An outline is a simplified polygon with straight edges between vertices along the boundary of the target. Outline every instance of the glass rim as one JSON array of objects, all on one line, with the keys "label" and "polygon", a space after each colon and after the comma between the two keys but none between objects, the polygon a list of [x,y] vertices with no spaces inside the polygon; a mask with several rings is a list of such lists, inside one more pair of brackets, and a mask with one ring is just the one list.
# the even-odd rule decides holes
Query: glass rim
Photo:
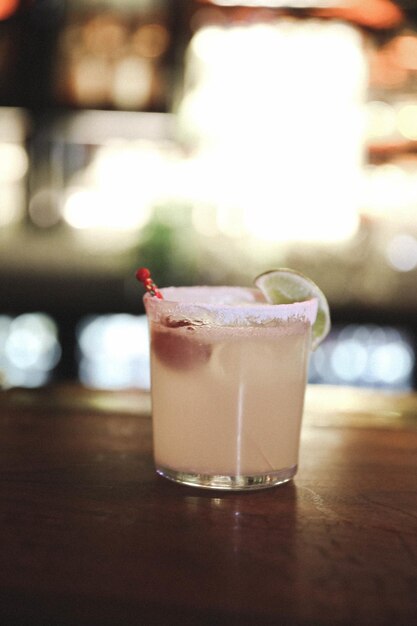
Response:
[{"label": "glass rim", "polygon": [[[304,301],[285,304],[272,304],[267,302],[259,289],[247,287],[223,286],[189,286],[185,287],[168,287],[159,289],[164,299],[157,298],[147,293],[143,296],[146,311],[152,318],[159,317],[178,319],[185,318],[193,318],[208,324],[229,325],[263,325],[267,323],[278,323],[294,321],[306,321],[312,326],[316,319],[318,308],[318,299],[314,297]],[[207,296],[199,300],[195,298],[198,294]],[[219,302],[218,296],[223,296]],[[177,299],[173,298],[176,293]]]}]

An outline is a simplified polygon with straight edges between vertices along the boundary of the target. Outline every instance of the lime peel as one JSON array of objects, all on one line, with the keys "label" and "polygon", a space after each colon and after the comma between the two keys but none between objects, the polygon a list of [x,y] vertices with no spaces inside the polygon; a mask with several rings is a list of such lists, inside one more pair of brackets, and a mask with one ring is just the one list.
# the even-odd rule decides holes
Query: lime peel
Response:
[{"label": "lime peel", "polygon": [[305,301],[316,297],[318,301],[318,307],[317,316],[312,328],[312,348],[313,350],[322,342],[329,332],[331,324],[329,308],[327,300],[320,288],[310,279],[301,273],[295,270],[287,268],[281,268],[270,270],[260,275],[255,279],[254,284],[263,294],[268,302],[274,304],[286,304]]}]

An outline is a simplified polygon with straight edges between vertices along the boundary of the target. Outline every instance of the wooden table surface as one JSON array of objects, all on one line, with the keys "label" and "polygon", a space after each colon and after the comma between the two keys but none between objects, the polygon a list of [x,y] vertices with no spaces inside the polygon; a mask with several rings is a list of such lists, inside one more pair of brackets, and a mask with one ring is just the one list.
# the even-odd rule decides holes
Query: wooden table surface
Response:
[{"label": "wooden table surface", "polygon": [[101,393],[66,387],[35,391],[11,390],[0,395],[0,624],[5,625],[169,625],[365,625],[414,626],[417,622],[417,396],[328,387],[310,387],[308,391],[299,473],[293,482],[273,489],[249,493],[226,493],[179,486],[155,475],[152,462],[149,395],[137,392]]}]

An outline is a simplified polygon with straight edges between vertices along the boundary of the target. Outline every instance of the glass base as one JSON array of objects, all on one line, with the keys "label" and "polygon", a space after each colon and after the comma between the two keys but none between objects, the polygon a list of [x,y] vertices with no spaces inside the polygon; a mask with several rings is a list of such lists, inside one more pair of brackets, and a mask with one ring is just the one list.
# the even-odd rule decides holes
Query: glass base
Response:
[{"label": "glass base", "polygon": [[250,490],[258,490],[273,487],[288,482],[293,478],[297,471],[297,465],[277,471],[251,475],[217,475],[178,471],[166,468],[162,466],[156,466],[156,470],[158,474],[172,481],[186,485],[202,488],[222,490],[239,490],[243,491]]}]

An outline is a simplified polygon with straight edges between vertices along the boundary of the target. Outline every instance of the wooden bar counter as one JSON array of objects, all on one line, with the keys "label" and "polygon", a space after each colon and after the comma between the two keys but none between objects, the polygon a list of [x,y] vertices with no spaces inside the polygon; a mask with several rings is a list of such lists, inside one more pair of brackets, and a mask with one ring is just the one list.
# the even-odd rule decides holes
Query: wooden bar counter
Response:
[{"label": "wooden bar counter", "polygon": [[365,625],[414,626],[417,622],[417,396],[328,387],[308,388],[299,473],[293,482],[272,489],[246,493],[229,493],[179,486],[155,475],[152,462],[149,394],[137,392],[98,393],[75,387],[54,387],[40,391],[10,390],[0,395],[0,624],[7,626],[32,624],[73,626],[98,625],[260,625]]}]

